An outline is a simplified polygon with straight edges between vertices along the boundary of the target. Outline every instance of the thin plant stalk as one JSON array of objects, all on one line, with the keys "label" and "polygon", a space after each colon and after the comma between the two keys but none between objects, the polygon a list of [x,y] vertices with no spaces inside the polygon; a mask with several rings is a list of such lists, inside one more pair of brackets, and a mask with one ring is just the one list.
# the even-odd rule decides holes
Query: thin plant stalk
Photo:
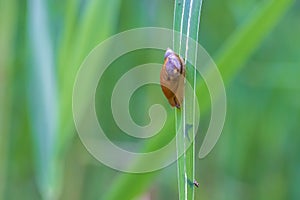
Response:
[{"label": "thin plant stalk", "polygon": [[[174,31],[180,32],[179,38],[175,37],[175,33],[173,39],[173,47],[174,51],[179,53],[179,54],[184,60],[186,67],[186,78],[185,85],[188,81],[192,85],[193,93],[185,88],[182,111],[176,109],[175,112],[176,136],[178,157],[178,179],[179,199],[182,200],[194,199],[195,156],[195,145],[194,141],[196,129],[194,128],[197,127],[195,123],[195,101],[196,97],[195,93],[196,87],[196,68],[190,65],[187,61],[188,58],[196,61],[197,49],[196,47],[191,47],[188,41],[189,37],[198,42],[198,36],[200,23],[200,19],[202,0],[175,0],[174,21],[173,27]],[[179,155],[182,151],[184,155]]]}]

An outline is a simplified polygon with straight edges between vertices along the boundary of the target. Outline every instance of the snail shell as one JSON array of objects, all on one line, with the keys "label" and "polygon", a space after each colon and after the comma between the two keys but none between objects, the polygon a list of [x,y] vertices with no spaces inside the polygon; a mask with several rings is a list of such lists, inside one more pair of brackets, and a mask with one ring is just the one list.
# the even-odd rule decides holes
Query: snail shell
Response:
[{"label": "snail shell", "polygon": [[184,62],[181,57],[172,50],[168,48],[165,54],[164,59],[164,63],[161,70],[160,75],[160,82],[162,90],[172,107],[175,107],[180,108],[182,104],[183,98],[184,85],[185,71],[185,67]]}]

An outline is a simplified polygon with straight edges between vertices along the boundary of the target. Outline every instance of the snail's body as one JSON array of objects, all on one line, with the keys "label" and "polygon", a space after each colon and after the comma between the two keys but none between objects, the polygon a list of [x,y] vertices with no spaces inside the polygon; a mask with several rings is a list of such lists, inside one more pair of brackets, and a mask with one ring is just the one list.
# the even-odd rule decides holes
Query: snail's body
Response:
[{"label": "snail's body", "polygon": [[160,81],[163,93],[165,95],[172,107],[175,107],[180,108],[182,104],[184,91],[184,87],[185,69],[184,61],[180,58],[180,56],[175,53],[170,49],[168,48],[165,54],[164,58],[164,62],[160,75]]}]

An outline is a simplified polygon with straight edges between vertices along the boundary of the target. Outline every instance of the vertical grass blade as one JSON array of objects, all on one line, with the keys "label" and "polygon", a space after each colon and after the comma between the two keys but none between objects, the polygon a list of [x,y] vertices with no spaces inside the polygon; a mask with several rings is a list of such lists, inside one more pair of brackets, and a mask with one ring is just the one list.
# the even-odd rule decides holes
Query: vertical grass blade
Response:
[{"label": "vertical grass blade", "polygon": [[55,173],[54,166],[55,166],[53,154],[57,128],[58,114],[57,96],[56,79],[54,69],[53,49],[47,24],[47,14],[44,1],[38,0],[28,0],[28,17],[29,39],[32,52],[31,59],[32,57],[30,76],[29,96],[32,129],[35,146],[37,175],[39,187],[43,199],[54,199],[58,192],[56,186],[57,177]]},{"label": "vertical grass blade", "polygon": [[191,59],[196,61],[197,48],[190,45],[184,35],[198,41],[198,35],[199,29],[202,0],[176,0],[175,2],[173,30],[181,32],[179,38],[174,36],[173,48],[176,53],[177,51],[184,60],[186,65],[186,81],[192,84],[193,92],[185,89],[184,99],[182,107],[182,111],[175,109],[175,116],[177,147],[177,151],[181,152],[185,149],[187,150],[178,158],[178,177],[179,199],[189,200],[190,199],[194,199],[194,180],[195,146],[193,141],[195,134],[195,103],[196,95],[195,97],[196,83],[196,68],[192,66],[187,62],[187,58]]},{"label": "vertical grass blade", "polygon": [[[77,71],[87,54],[98,44],[114,32],[120,6],[120,0],[107,1],[101,0],[96,1],[88,1],[81,19],[77,19],[79,22],[77,27],[73,26],[67,26],[65,30],[63,30],[63,41],[60,47],[62,50],[59,54],[58,68],[59,74],[60,95],[59,98],[60,109],[62,114],[59,126],[59,130],[60,134],[58,142],[58,147],[60,154],[65,147],[67,142],[72,137],[74,132],[72,113],[72,97],[73,85]],[[76,9],[78,9],[78,3],[72,2],[67,18],[66,24],[73,23],[75,19]],[[105,16],[107,20],[98,20],[103,18]]]},{"label": "vertical grass blade", "polygon": [[17,11],[17,5],[16,1],[1,1],[0,6],[0,70],[0,162],[1,160],[0,169],[0,200],[5,198],[5,192],[7,171],[7,161],[9,158],[8,154],[9,128],[10,124],[11,112],[12,105],[11,104],[12,92],[10,89],[12,82],[12,66],[14,51],[13,46],[10,41],[13,41],[16,28],[16,23],[17,19],[16,15]]},{"label": "vertical grass blade", "polygon": [[[70,144],[71,139],[74,135],[74,129],[72,111],[72,94],[76,73],[84,59],[93,48],[103,40],[113,33],[116,27],[120,5],[120,0],[104,1],[105,0],[89,1],[85,2],[85,6],[82,6],[82,2],[77,0],[68,0],[64,24],[64,28],[62,31],[62,36],[57,57],[59,93],[59,101],[60,119],[58,131],[59,135],[56,141],[55,154],[55,159],[59,168],[63,168],[66,151]],[[71,196],[68,191],[63,194],[69,196]],[[67,180],[71,182],[77,178]]]}]

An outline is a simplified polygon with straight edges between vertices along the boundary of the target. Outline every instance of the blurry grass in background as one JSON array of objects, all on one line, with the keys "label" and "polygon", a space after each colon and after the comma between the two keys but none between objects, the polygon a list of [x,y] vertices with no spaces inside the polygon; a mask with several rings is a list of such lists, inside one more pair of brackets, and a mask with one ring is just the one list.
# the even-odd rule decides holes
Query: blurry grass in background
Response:
[{"label": "blurry grass in background", "polygon": [[[300,27],[300,4],[289,0],[251,1],[233,0],[235,1],[204,1],[200,32],[200,42],[218,63],[227,84],[228,109],[227,119],[223,133],[213,152],[204,160],[196,160],[196,178],[200,184],[200,189],[195,191],[195,199],[300,199],[300,167],[299,149],[300,139],[299,130],[300,106],[298,77],[300,73],[299,43]],[[145,0],[113,1],[94,0],[86,1],[69,0],[61,2],[56,0],[44,2],[49,39],[52,47],[54,69],[54,77],[58,98],[57,113],[57,129],[54,133],[53,149],[50,168],[54,172],[43,174],[48,181],[45,186],[54,188],[53,194],[60,199],[100,199],[109,193],[132,200],[137,194],[154,199],[178,199],[176,164],[157,172],[136,175],[124,174],[108,168],[92,158],[80,142],[74,129],[71,110],[71,97],[74,78],[77,70],[86,54],[97,44],[111,35],[131,28],[147,26],[158,26],[172,28],[173,11],[174,1]],[[41,66],[36,66],[34,57],[29,13],[34,11],[30,2],[42,1],[29,1],[1,0],[0,5],[0,134],[0,199],[33,199],[50,198],[42,188],[39,172],[45,170],[43,157],[44,142],[48,142],[44,130],[36,134],[34,126],[49,117],[48,112],[40,120],[33,117],[35,112],[40,112],[40,108],[34,102],[40,102],[41,95],[29,87],[37,72],[31,69],[42,70]],[[148,120],[145,114],[151,104],[159,102],[164,105],[169,113],[174,114],[161,94],[160,87],[151,86],[139,89],[133,98],[135,105],[130,108],[134,119],[141,124],[147,124]],[[126,56],[118,66],[107,72],[107,77],[113,77],[123,73],[138,63],[162,62],[163,52],[146,50]],[[97,91],[97,108],[103,107],[102,103],[107,100],[116,79],[108,78],[102,81],[105,89]],[[109,109],[97,113],[110,132],[109,137],[116,140],[123,134],[115,125],[111,118],[101,118],[102,112],[111,114]],[[209,114],[201,115],[201,131],[196,139],[196,150],[198,150],[209,119]],[[137,142],[137,149],[157,148],[168,140],[154,147],[142,141]],[[255,20],[260,18],[259,26],[248,29]],[[173,130],[173,126],[163,130],[160,134],[167,134]],[[285,6],[291,6],[285,14]],[[245,60],[254,49],[255,53]],[[42,85],[38,80],[33,85]],[[37,35],[43,32],[38,29]],[[130,140],[126,136],[123,141]],[[39,50],[45,51],[46,47]]]}]

